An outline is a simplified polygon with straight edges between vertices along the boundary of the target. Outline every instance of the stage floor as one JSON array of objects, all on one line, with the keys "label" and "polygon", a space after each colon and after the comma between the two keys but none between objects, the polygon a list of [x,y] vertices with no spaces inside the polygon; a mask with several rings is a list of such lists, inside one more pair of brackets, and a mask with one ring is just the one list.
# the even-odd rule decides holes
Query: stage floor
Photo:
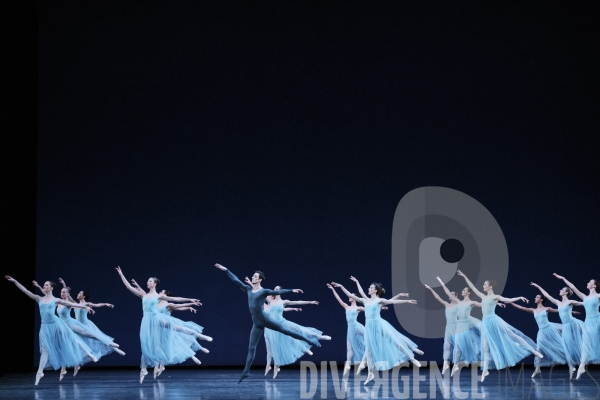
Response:
[{"label": "stage floor", "polygon": [[[38,386],[34,386],[35,373],[8,374],[0,378],[0,399],[27,399],[46,400],[81,399],[89,400],[100,399],[259,399],[298,399],[311,388],[310,373],[305,388],[301,386],[301,374],[299,369],[282,369],[277,379],[263,376],[265,370],[253,369],[252,375],[241,384],[236,383],[242,369],[195,369],[191,368],[167,369],[157,380],[153,380],[151,369],[143,384],[139,384],[139,370],[127,369],[113,369],[107,370],[83,368],[76,378],[72,377],[72,371],[59,383],[59,371],[47,371]],[[554,369],[550,380],[549,369],[542,369],[542,377],[530,378],[533,368],[525,368],[519,379],[520,368],[511,368],[510,376],[504,372],[492,371],[483,383],[472,386],[471,370],[463,370],[458,379],[452,378],[438,384],[428,368],[422,368],[419,372],[417,389],[412,369],[402,368],[396,378],[397,385],[392,385],[391,372],[386,380],[380,379],[381,384],[376,390],[373,383],[365,387],[363,383],[366,376],[363,370],[362,381],[352,376],[344,383],[341,378],[333,379],[329,370],[326,385],[319,370],[317,382],[312,382],[316,392],[307,394],[316,399],[325,398],[387,398],[424,398],[447,398],[458,399],[475,398],[498,399],[600,399],[600,367],[589,368],[590,375],[585,375],[579,380],[569,381],[566,368]],[[432,380],[434,393],[430,392]]]}]

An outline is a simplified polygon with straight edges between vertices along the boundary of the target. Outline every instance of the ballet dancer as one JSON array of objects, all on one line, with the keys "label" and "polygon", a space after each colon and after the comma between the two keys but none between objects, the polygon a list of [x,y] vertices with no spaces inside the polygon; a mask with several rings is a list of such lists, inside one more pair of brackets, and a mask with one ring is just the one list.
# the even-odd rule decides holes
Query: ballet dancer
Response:
[{"label": "ballet dancer", "polygon": [[528,300],[524,297],[507,298],[499,295],[494,294],[493,290],[496,285],[495,280],[486,280],[483,285],[483,290],[485,294],[476,289],[472,282],[458,269],[457,274],[463,277],[468,285],[475,294],[482,299],[481,304],[483,315],[483,319],[480,324],[481,328],[481,344],[483,356],[482,374],[481,383],[489,373],[489,364],[490,358],[495,369],[502,369],[513,366],[518,362],[531,354],[533,354],[541,359],[545,357],[536,349],[536,344],[528,337],[518,330],[507,323],[501,318],[495,314],[495,308],[498,301],[506,303],[510,303],[521,300],[528,303]]},{"label": "ballet dancer", "polygon": [[186,359],[194,355],[190,348],[188,352],[176,346],[173,324],[169,318],[158,310],[158,304],[162,299],[172,302],[190,302],[196,304],[200,304],[199,300],[195,299],[176,297],[171,297],[157,293],[156,287],[160,282],[157,278],[153,277],[149,278],[147,282],[148,292],[134,288],[127,280],[124,275],[119,266],[116,269],[127,289],[136,296],[142,299],[142,302],[144,314],[141,322],[140,331],[140,338],[142,354],[141,360],[140,383],[142,383],[147,373],[147,367],[151,366],[155,368],[154,374],[157,374],[160,369],[160,365],[168,365],[181,362]]},{"label": "ballet dancer", "polygon": [[[271,362],[273,358],[271,351],[270,335],[266,334],[269,332],[276,332],[265,327],[265,335],[264,335],[267,354],[266,360],[265,377],[271,369]],[[270,311],[269,301],[272,300],[273,296],[267,296],[267,301],[264,305],[263,308],[268,315]],[[282,311],[286,312],[291,311],[302,311],[302,308],[296,308],[287,307]],[[246,279],[246,283],[251,282],[249,279]],[[310,350],[306,353],[312,355],[312,351],[311,353]],[[276,368],[276,372],[279,373],[279,368]]]},{"label": "ballet dancer", "polygon": [[255,356],[256,347],[263,333],[265,327],[282,333],[306,342],[311,345],[318,347],[322,346],[314,336],[306,337],[301,334],[286,327],[269,316],[262,308],[268,294],[273,296],[290,293],[303,293],[301,289],[282,289],[278,291],[262,288],[261,284],[265,278],[263,273],[259,271],[255,272],[252,277],[251,285],[244,284],[230,271],[225,267],[219,264],[215,264],[215,267],[226,272],[228,276],[239,288],[247,293],[249,308],[253,322],[253,326],[251,331],[247,357],[245,367],[238,381],[239,384],[250,375],[249,371]]},{"label": "ballet dancer", "polygon": [[[311,355],[310,346],[305,342],[291,337],[265,327],[265,338],[268,338],[270,348],[270,352],[274,361],[274,373],[273,378],[275,379],[281,366],[287,365],[294,362],[306,353]],[[290,305],[318,305],[318,301],[293,301],[281,299],[280,295],[270,296],[269,306],[269,316],[281,325],[300,334],[305,337],[317,340],[331,340],[331,336],[323,335],[321,331],[314,328],[301,326],[284,318],[283,314],[285,306]],[[279,291],[282,287],[276,286],[274,290]],[[269,300],[269,295],[266,299]]]},{"label": "ballet dancer", "polygon": [[[76,367],[89,361],[97,361],[90,348],[59,318],[55,314],[56,305],[69,306],[65,300],[54,298],[52,291],[57,286],[54,282],[46,281],[42,288],[44,296],[35,295],[13,278],[7,275],[4,277],[30,298],[38,303],[41,319],[41,323],[39,335],[40,357],[38,370],[36,374],[35,385],[39,383],[40,379],[44,376],[43,371],[46,367],[56,369],[70,367]],[[93,313],[92,308],[77,304],[73,308],[80,308]],[[58,380],[62,380],[64,375],[60,375]]]},{"label": "ballet dancer", "polygon": [[350,297],[349,298],[349,304],[347,304],[341,300],[335,289],[330,283],[326,285],[330,289],[340,305],[344,308],[347,322],[347,335],[346,337],[347,357],[344,369],[343,375],[346,375],[350,370],[352,365],[359,364],[362,362],[365,354],[365,327],[357,321],[358,314],[365,311],[364,307],[358,306],[356,300]]},{"label": "ballet dancer", "polygon": [[[386,292],[379,283],[372,283],[368,290],[369,298],[364,292],[356,278],[350,277],[356,283],[360,297],[354,295],[340,284],[332,282],[332,286],[341,288],[347,296],[352,298],[356,301],[364,304],[366,320],[365,329],[365,337],[366,359],[370,372],[364,385],[374,379],[373,369],[382,370],[388,370],[408,360],[418,367],[422,366],[414,357],[414,352],[420,355],[424,354],[414,342],[394,329],[392,325],[380,317],[380,305],[399,304],[417,304],[417,300],[408,300],[386,299],[382,297]],[[357,370],[357,374],[365,367],[363,362]]]},{"label": "ballet dancer", "polygon": [[423,285],[432,292],[433,296],[445,307],[446,327],[445,328],[443,348],[443,361],[444,359],[442,374],[443,375],[450,365],[450,361],[452,358],[455,344],[454,343],[454,335],[456,334],[457,322],[458,301],[459,301],[455,292],[450,292],[448,301],[443,300],[429,285]]},{"label": "ballet dancer", "polygon": [[538,352],[544,355],[544,359],[535,358],[535,370],[531,377],[534,377],[541,372],[540,367],[545,366],[552,366],[555,364],[567,364],[567,359],[563,345],[562,332],[562,324],[548,322],[548,312],[558,312],[558,310],[551,307],[547,307],[543,305],[546,298],[544,295],[538,294],[534,300],[534,304],[536,304],[536,308],[523,307],[514,303],[510,304],[520,310],[533,314],[538,326],[538,330],[536,342]]},{"label": "ballet dancer", "polygon": [[[588,281],[586,286],[590,294],[586,296],[583,292],[579,291],[574,285],[565,278],[555,273],[554,276],[559,279],[563,280],[578,297],[583,300],[583,305],[585,308],[586,315],[584,324],[586,341],[590,343],[589,347],[582,349],[588,353],[582,355],[582,358],[585,358],[586,364],[591,363],[600,364],[600,335],[600,314],[599,310],[600,302],[600,296],[598,283],[599,279],[592,279]],[[585,371],[585,364],[580,364],[577,374],[577,380]]]},{"label": "ballet dancer", "polygon": [[[569,365],[570,379],[575,371],[575,365],[579,364],[583,374],[585,370],[585,366],[587,359],[586,355],[589,354],[589,350],[591,346],[588,338],[585,334],[585,327],[584,322],[572,316],[573,312],[573,305],[583,306],[583,303],[568,299],[573,295],[573,290],[566,286],[558,292],[561,297],[560,301],[551,296],[541,287],[534,283],[530,285],[538,288],[544,297],[557,306],[558,311],[562,324],[562,341],[568,365]],[[578,378],[581,375],[578,370]]]}]

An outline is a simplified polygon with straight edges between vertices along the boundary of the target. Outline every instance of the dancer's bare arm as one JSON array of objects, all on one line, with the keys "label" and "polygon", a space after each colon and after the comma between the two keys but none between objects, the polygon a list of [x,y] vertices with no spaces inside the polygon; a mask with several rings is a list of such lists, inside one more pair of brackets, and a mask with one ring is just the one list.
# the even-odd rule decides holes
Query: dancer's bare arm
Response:
[{"label": "dancer's bare arm", "polygon": [[570,287],[577,296],[583,300],[586,298],[585,294],[584,294],[580,291],[570,282],[565,278],[562,276],[555,273],[553,274],[556,278],[561,279]]},{"label": "dancer's bare arm", "polygon": [[350,306],[349,305],[342,301],[335,289],[331,284],[326,284],[327,287],[332,290],[333,293],[339,304],[345,309],[346,309]]},{"label": "dancer's bare arm", "polygon": [[116,269],[120,276],[124,284],[128,290],[138,297],[143,297],[145,293],[143,294],[132,286],[127,280],[121,270],[119,266]]},{"label": "dancer's bare arm", "polygon": [[5,280],[6,278],[9,282],[13,282],[17,288],[18,288],[29,297],[35,301],[39,301],[40,297],[40,296],[34,294],[27,289],[16,280],[13,278],[7,275],[5,275]]},{"label": "dancer's bare arm", "polygon": [[545,297],[547,299],[554,304],[558,306],[562,303],[561,302],[551,296],[541,287],[535,283],[531,282],[531,284],[530,285],[537,288]]},{"label": "dancer's bare arm", "polygon": [[425,287],[426,288],[430,290],[435,298],[446,307],[450,305],[450,303],[446,301],[443,300],[430,286],[426,285],[424,285]]},{"label": "dancer's bare arm", "polygon": [[460,270],[457,270],[457,274],[460,276],[462,276],[465,280],[467,284],[476,295],[481,298],[486,298],[486,295],[478,290],[474,285],[468,278],[467,276],[463,274]]},{"label": "dancer's bare arm", "polygon": [[349,292],[343,285],[333,282],[331,284],[332,286],[340,288],[348,297],[352,298],[356,301],[363,303],[366,299],[357,296]]}]

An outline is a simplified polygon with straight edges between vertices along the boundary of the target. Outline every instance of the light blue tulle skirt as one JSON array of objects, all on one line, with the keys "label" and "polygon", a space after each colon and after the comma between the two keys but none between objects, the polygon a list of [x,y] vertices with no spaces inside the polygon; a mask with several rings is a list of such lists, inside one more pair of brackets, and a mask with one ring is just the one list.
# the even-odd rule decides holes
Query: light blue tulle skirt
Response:
[{"label": "light blue tulle skirt", "polygon": [[89,320],[84,324],[71,317],[62,320],[89,346],[92,353],[98,360],[103,356],[114,352],[115,348],[108,345],[113,342],[113,338],[101,332],[93,322]]},{"label": "light blue tulle skirt", "polygon": [[388,322],[380,318],[367,319],[365,328],[366,334],[365,339],[368,363],[371,369],[382,370],[388,370],[414,357],[414,350],[419,347],[408,338],[400,333]]},{"label": "light blue tulle skirt", "polygon": [[190,335],[178,334],[174,329],[174,325],[169,316],[158,312],[156,313],[145,313],[142,319],[140,330],[140,339],[142,351],[142,360],[148,366],[171,365],[180,363],[195,355],[195,351],[191,349],[190,344],[185,337]]},{"label": "light blue tulle skirt", "polygon": [[555,364],[566,364],[567,360],[563,345],[563,341],[561,333],[563,325],[555,323],[549,323],[549,325],[539,329],[537,336],[537,349],[545,358],[539,359],[536,355],[535,360],[535,365],[541,367],[551,366]]},{"label": "light blue tulle skirt", "polygon": [[459,320],[457,326],[457,334],[454,339],[455,344],[453,358],[453,363],[458,363],[460,362],[468,364],[478,361],[481,361],[481,321],[473,317],[467,318],[469,319]]},{"label": "light blue tulle skirt", "polygon": [[444,339],[443,356],[443,360],[448,361],[452,358],[452,356],[455,346],[455,336],[457,332],[457,321],[447,321],[445,329]]},{"label": "light blue tulle skirt", "polygon": [[196,336],[188,333],[178,331],[178,327],[181,327],[189,329],[194,332],[201,334],[203,330],[203,327],[191,321],[184,321],[169,315],[174,327],[175,332],[173,333],[177,336],[176,341],[181,341],[195,353],[196,352],[203,348],[197,341]]},{"label": "light blue tulle skirt", "polygon": [[[297,360],[309,350],[312,346],[305,342],[291,337],[271,329],[265,328],[265,340],[268,342],[275,365],[280,366],[291,364]],[[313,338],[318,341],[323,332],[314,328],[302,326],[284,319],[280,322],[289,329],[297,332],[307,338]]]},{"label": "light blue tulle skirt", "polygon": [[589,343],[589,352],[588,357],[586,361],[593,363],[600,364],[600,315],[596,315],[592,317],[588,316],[587,315],[584,323],[585,333],[585,343]]},{"label": "light blue tulle skirt", "polygon": [[[481,347],[485,353],[486,347],[486,342],[489,347],[488,354],[482,354],[484,361],[481,365],[482,370],[486,367],[486,357],[489,361],[487,367],[490,369],[502,369],[513,366],[526,357],[532,354],[537,348],[535,342],[520,331],[507,323],[495,314],[492,314],[485,317],[480,324],[481,328]],[[525,346],[514,337],[520,337],[526,344]]]},{"label": "light blue tulle skirt", "polygon": [[588,335],[584,335],[585,330],[585,326],[583,321],[574,318],[566,323],[562,323],[562,337],[564,353],[565,353],[567,361],[570,365],[574,365],[579,364],[582,360],[582,355],[587,349],[588,355],[591,348],[588,338]]},{"label": "light blue tulle skirt", "polygon": [[349,361],[353,364],[358,364],[362,361],[365,351],[365,328],[361,323],[355,322],[348,324],[347,335],[347,344],[348,356],[351,352],[351,357],[349,357],[347,361]]},{"label": "light blue tulle skirt", "polygon": [[51,322],[42,322],[39,334],[39,344],[41,354],[45,348],[48,354],[48,359],[44,369],[52,368],[56,370],[62,367],[73,367],[85,364],[92,360],[87,356],[87,352],[92,353],[92,350],[62,321],[57,317]]}]

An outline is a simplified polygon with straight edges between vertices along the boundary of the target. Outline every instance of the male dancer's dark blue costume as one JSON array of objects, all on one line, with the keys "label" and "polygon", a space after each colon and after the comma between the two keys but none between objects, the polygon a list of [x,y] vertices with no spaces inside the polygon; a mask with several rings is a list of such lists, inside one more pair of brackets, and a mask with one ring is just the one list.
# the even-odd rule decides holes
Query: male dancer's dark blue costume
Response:
[{"label": "male dancer's dark blue costume", "polygon": [[234,274],[227,270],[228,277],[239,287],[247,292],[249,308],[253,322],[253,326],[251,332],[247,358],[245,368],[238,382],[239,383],[250,375],[249,371],[255,356],[256,347],[263,334],[264,328],[267,328],[306,342],[313,346],[320,347],[320,343],[315,339],[307,338],[298,333],[287,328],[271,318],[268,314],[264,312],[263,306],[268,295],[274,296],[292,293],[292,289],[271,290],[263,288],[253,293],[252,287],[241,282]]}]

